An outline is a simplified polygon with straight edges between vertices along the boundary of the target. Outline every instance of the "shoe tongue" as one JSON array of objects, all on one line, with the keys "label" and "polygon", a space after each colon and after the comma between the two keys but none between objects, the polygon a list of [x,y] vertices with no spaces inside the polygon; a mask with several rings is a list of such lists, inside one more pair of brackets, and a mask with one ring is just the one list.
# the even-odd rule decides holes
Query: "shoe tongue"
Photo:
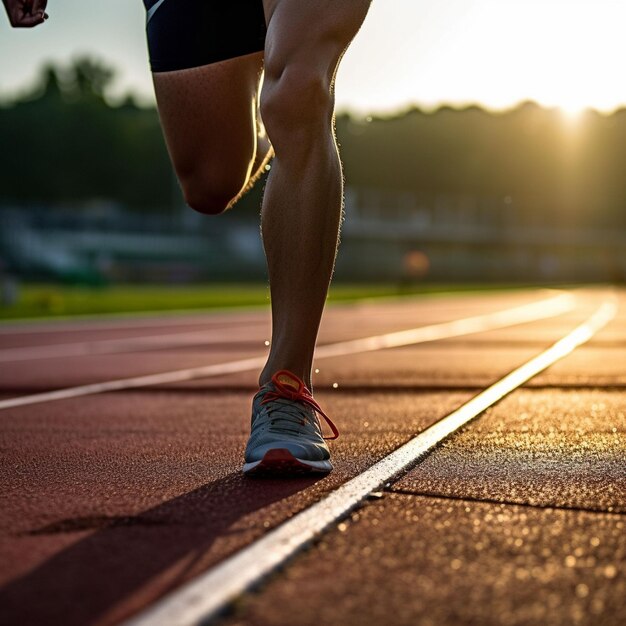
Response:
[{"label": "shoe tongue", "polygon": [[275,379],[280,383],[289,387],[297,391],[300,386],[297,380],[292,377],[285,374],[281,374]]}]

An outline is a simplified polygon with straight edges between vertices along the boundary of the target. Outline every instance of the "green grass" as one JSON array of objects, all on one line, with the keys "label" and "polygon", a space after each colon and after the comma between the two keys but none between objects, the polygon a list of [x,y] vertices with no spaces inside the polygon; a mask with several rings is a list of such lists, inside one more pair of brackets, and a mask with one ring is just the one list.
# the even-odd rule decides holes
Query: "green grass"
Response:
[{"label": "green grass", "polygon": [[[175,311],[202,310],[261,306],[269,304],[269,291],[265,284],[211,284],[188,286],[141,286],[131,285],[100,287],[75,287],[55,285],[22,285],[19,289],[18,301],[13,305],[0,307],[0,319],[17,319],[40,318]],[[420,295],[436,295],[465,292],[482,292],[489,290],[519,289],[524,287],[507,285],[451,284],[421,284],[400,286],[391,284],[359,285],[336,284],[332,286],[329,298],[330,302],[347,302],[375,298],[402,297]]]}]

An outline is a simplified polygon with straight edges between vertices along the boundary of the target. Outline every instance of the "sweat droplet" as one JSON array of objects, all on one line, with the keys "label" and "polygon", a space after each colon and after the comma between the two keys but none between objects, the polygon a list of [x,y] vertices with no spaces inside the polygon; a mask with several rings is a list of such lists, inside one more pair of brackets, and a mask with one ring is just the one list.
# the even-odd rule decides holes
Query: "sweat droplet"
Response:
[{"label": "sweat droplet", "polygon": [[339,384],[335,382],[335,384],[334,382],[332,386],[335,390],[336,389],[339,387]]},{"label": "sweat droplet", "polygon": [[316,368],[315,371],[316,375],[317,374],[320,372],[319,368]]},{"label": "sweat droplet", "polygon": [[270,341],[268,340],[267,340],[264,342],[265,346],[269,346],[270,345]]}]

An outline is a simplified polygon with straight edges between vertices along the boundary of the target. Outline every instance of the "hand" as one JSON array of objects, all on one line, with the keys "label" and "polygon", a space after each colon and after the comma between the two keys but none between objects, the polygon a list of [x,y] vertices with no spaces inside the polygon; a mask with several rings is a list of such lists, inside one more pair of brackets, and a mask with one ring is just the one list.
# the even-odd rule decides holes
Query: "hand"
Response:
[{"label": "hand", "polygon": [[10,22],[13,27],[22,27],[27,28],[35,26],[44,22],[49,17],[45,11],[47,0],[2,0],[5,6]]}]

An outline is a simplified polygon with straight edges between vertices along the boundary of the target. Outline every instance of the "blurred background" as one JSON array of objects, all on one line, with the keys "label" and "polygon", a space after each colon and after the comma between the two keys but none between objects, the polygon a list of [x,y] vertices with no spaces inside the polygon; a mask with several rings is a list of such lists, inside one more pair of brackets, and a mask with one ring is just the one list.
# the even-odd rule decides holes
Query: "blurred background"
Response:
[{"label": "blurred background", "polygon": [[[613,1],[374,0],[369,18],[345,59],[337,82],[337,128],[347,180],[344,227],[333,292],[337,299],[443,289],[505,285],[622,282],[626,274],[626,88],[622,80],[626,43],[623,33],[626,5]],[[258,221],[262,184],[221,218],[207,218],[185,207],[167,157],[154,104],[144,36],[144,12],[141,0],[49,0],[50,21],[33,31],[13,31],[2,14],[0,24],[0,317],[203,307],[258,303],[268,299]]]}]

